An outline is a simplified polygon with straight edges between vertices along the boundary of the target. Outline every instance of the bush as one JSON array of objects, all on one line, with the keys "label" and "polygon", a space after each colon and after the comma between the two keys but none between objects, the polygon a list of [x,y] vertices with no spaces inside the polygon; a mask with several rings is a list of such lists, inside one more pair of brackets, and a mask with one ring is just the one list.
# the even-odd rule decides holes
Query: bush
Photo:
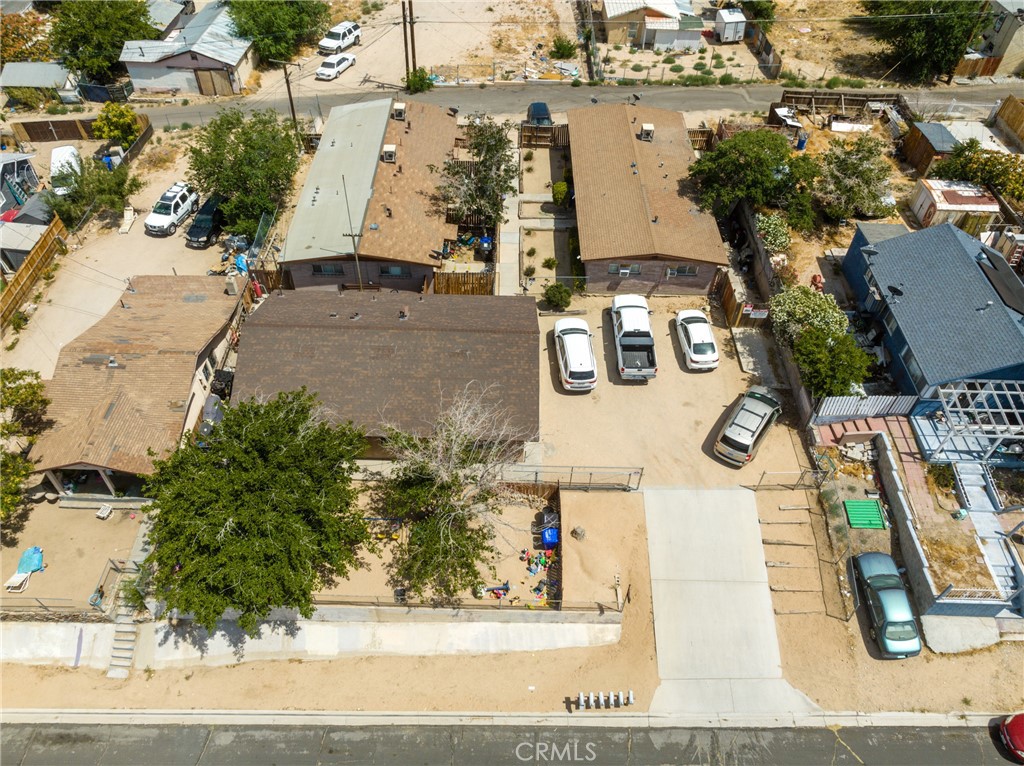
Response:
[{"label": "bush", "polygon": [[640,64],[634,64],[631,66],[631,70],[635,72],[640,72],[644,71],[645,67]]},{"label": "bush", "polygon": [[413,94],[429,91],[434,87],[434,83],[431,79],[427,71],[423,66],[418,68],[410,72],[407,78],[405,78],[406,89],[408,93]]},{"label": "bush", "polygon": [[61,103],[49,103],[46,108],[46,113],[52,115],[63,114],[67,114],[69,111],[68,107]]},{"label": "bush", "polygon": [[530,149],[524,152],[522,159],[526,162],[531,162],[534,158],[534,153],[532,149]]},{"label": "bush", "polygon": [[527,257],[535,257],[537,253],[537,251],[535,247],[530,247],[526,252]]},{"label": "bush", "polygon": [[721,75],[718,79],[719,85],[729,85],[738,83],[739,79],[735,76],[729,73],[726,73]]},{"label": "bush", "polygon": [[677,64],[673,64],[668,70],[673,73],[678,73],[684,71],[684,66]]},{"label": "bush", "polygon": [[574,78],[571,83],[571,87],[578,88],[576,87],[581,87],[583,83],[582,82],[579,78]]},{"label": "bush", "polygon": [[528,265],[524,268],[523,273],[525,277],[533,277],[536,271],[535,266],[531,265]]},{"label": "bush", "polygon": [[715,60],[712,66],[713,69],[721,69],[726,67],[726,63],[720,60]]},{"label": "bush", "polygon": [[129,148],[141,132],[138,123],[136,113],[129,105],[112,101],[105,104],[92,126],[96,137],[109,140],[125,148]]},{"label": "bush", "polygon": [[666,56],[662,61],[661,63],[669,65],[674,64],[676,63],[676,59],[674,57],[670,56]]},{"label": "bush", "polygon": [[772,254],[782,252],[790,247],[790,237],[787,222],[784,216],[780,214],[774,213],[772,214],[756,214],[756,221],[758,233],[766,249]]},{"label": "bush", "polygon": [[841,335],[845,333],[849,324],[847,317],[838,306],[833,295],[825,293],[819,293],[806,286],[798,286],[774,295],[769,302],[773,328],[778,341],[784,345],[791,347],[802,332],[809,327],[816,327],[830,337]]},{"label": "bush", "polygon": [[576,43],[565,36],[561,34],[554,36],[552,48],[550,52],[550,58],[564,60],[574,58],[577,52],[577,47]]},{"label": "bush", "polygon": [[793,195],[786,207],[786,216],[790,228],[805,234],[813,232],[817,225],[817,215],[813,205],[811,191],[801,190]]},{"label": "bush", "polygon": [[565,284],[555,282],[545,287],[544,292],[544,299],[553,309],[560,310],[566,310],[571,304],[572,296],[572,292]]},{"label": "bush", "polygon": [[564,181],[560,181],[553,184],[552,189],[552,199],[556,205],[563,206],[568,198],[568,184]]},{"label": "bush", "polygon": [[848,395],[853,386],[861,384],[866,377],[870,359],[857,344],[853,336],[843,332],[834,336],[819,327],[807,327],[801,333],[794,346],[794,356],[801,373],[802,381],[815,397]]},{"label": "bush", "polygon": [[693,66],[694,70],[700,72],[707,69],[707,64],[701,61],[697,61]]},{"label": "bush", "polygon": [[950,491],[954,489],[954,474],[951,464],[939,464],[933,463],[928,465],[926,470],[928,476],[938,488]]},{"label": "bush", "polygon": [[552,270],[556,270],[558,263],[557,258],[552,256],[547,258],[542,262],[542,266],[547,269]]}]

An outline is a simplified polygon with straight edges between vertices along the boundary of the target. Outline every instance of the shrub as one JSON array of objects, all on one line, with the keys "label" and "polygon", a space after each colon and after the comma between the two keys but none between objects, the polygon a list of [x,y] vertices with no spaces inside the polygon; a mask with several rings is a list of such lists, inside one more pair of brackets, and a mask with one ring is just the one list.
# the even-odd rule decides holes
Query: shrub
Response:
[{"label": "shrub", "polygon": [[560,206],[564,205],[568,197],[568,184],[564,181],[560,181],[553,184],[552,189],[552,198],[555,204]]},{"label": "shrub", "polygon": [[617,51],[621,51],[623,48],[623,46],[619,44],[615,44],[614,46],[613,44],[613,50]]},{"label": "shrub", "polygon": [[726,63],[720,60],[715,60],[712,66],[713,69],[721,69],[726,67]]},{"label": "shrub", "polygon": [[712,56],[712,59],[718,61],[716,60],[721,60],[723,59],[723,55],[719,52],[714,52]]},{"label": "shrub", "polygon": [[794,346],[794,356],[801,373],[801,379],[815,397],[848,395],[853,386],[861,384],[866,377],[870,359],[857,344],[853,336],[843,332],[833,336],[818,327],[809,327],[802,331]]},{"label": "shrub", "polygon": [[537,249],[534,247],[530,247],[526,252],[527,257],[535,257],[537,253]]},{"label": "shrub", "polygon": [[93,130],[96,137],[109,140],[126,148],[130,146],[139,135],[140,131],[135,111],[129,105],[111,101],[105,104],[100,113],[93,124]]},{"label": "shrub", "polygon": [[534,153],[532,149],[528,149],[523,155],[523,161],[528,162],[532,161],[534,158]]},{"label": "shrub", "polygon": [[951,464],[938,464],[934,463],[928,465],[926,470],[928,476],[938,488],[950,491],[954,488],[954,474]]},{"label": "shrub", "polygon": [[407,78],[405,78],[406,90],[411,94],[419,93],[431,90],[434,86],[433,80],[431,80],[427,70],[423,67],[420,67],[410,72]]},{"label": "shrub", "polygon": [[718,80],[720,85],[729,85],[734,84],[739,82],[739,79],[735,76],[729,73],[725,73],[720,76]]},{"label": "shrub", "polygon": [[707,69],[707,64],[701,61],[697,61],[693,66],[694,70],[699,72],[703,70]]},{"label": "shrub", "polygon": [[524,268],[523,273],[525,277],[533,277],[536,271],[535,266],[531,265],[528,265]]},{"label": "shrub", "polygon": [[638,63],[631,66],[631,70],[635,72],[639,72],[644,71],[645,67]]},{"label": "shrub", "polygon": [[180,129],[184,131],[186,130],[190,130],[193,126],[192,124],[186,121],[186,122],[181,123]]},{"label": "shrub", "polygon": [[61,103],[49,103],[46,108],[46,113],[53,115],[62,114],[66,114],[70,111],[68,107]]},{"label": "shrub", "polygon": [[572,292],[566,285],[557,282],[548,285],[544,289],[544,298],[551,307],[557,310],[565,310],[570,306],[572,298]]},{"label": "shrub", "polygon": [[673,73],[678,73],[684,71],[684,66],[677,64],[673,64],[668,70]]},{"label": "shrub", "polygon": [[661,63],[669,65],[674,64],[676,63],[676,59],[674,57],[670,56],[665,56],[667,57],[663,58]]},{"label": "shrub", "polygon": [[13,332],[18,333],[27,326],[29,319],[27,315],[19,310],[14,312],[11,318],[10,325]]},{"label": "shrub", "polygon": [[557,258],[552,256],[547,258],[542,262],[542,266],[547,269],[552,270],[556,270],[558,263]]},{"label": "shrub", "polygon": [[559,34],[554,37],[552,48],[550,52],[551,58],[564,60],[573,58],[577,52],[577,47],[576,43],[565,36]]},{"label": "shrub", "polygon": [[776,213],[766,215],[762,214],[756,214],[756,221],[758,233],[769,253],[778,253],[787,249],[790,245],[790,237],[786,220],[783,215]]},{"label": "shrub", "polygon": [[781,344],[791,347],[802,331],[809,327],[817,327],[830,337],[844,334],[849,324],[847,317],[838,306],[833,295],[826,293],[819,293],[806,286],[798,286],[774,295],[770,301],[770,310],[774,333]]},{"label": "shrub", "polygon": [[186,98],[182,99],[181,104],[183,106],[187,106],[190,104],[190,100]]},{"label": "shrub", "polygon": [[582,82],[579,78],[574,78],[571,83],[571,87],[575,88],[580,87],[581,87],[583,83]]}]

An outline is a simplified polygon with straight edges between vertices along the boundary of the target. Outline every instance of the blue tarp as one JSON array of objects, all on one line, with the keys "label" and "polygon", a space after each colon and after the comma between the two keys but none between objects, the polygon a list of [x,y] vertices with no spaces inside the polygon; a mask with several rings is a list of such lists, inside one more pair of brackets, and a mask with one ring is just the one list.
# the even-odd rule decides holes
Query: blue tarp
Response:
[{"label": "blue tarp", "polygon": [[242,254],[240,254],[235,257],[235,265],[238,272],[242,274],[246,274],[248,270],[247,262],[245,256]]},{"label": "blue tarp", "polygon": [[43,570],[43,554],[42,549],[37,546],[33,546],[24,551],[19,561],[17,572],[21,574],[27,574]]}]

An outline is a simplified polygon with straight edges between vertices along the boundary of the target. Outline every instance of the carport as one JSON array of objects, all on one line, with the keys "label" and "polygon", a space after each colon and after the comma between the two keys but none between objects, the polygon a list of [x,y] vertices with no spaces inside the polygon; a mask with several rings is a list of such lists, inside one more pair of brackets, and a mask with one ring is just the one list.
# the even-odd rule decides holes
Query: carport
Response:
[{"label": "carport", "polygon": [[658,666],[661,682],[651,706],[651,713],[689,713],[712,714],[747,713],[769,714],[818,711],[818,707],[784,680],[754,492],[738,489],[661,489],[644,491],[648,533]]}]

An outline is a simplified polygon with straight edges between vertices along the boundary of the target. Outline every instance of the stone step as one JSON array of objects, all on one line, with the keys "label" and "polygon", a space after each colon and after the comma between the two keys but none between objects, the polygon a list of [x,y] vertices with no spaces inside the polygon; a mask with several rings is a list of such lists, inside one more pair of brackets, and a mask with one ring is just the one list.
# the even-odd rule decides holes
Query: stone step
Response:
[{"label": "stone step", "polygon": [[106,674],[108,678],[117,679],[127,679],[129,676],[129,669],[126,667],[111,667]]},{"label": "stone step", "polygon": [[119,624],[115,624],[115,634],[121,633],[128,634],[137,634],[138,628],[136,624],[132,623],[121,623]]}]

